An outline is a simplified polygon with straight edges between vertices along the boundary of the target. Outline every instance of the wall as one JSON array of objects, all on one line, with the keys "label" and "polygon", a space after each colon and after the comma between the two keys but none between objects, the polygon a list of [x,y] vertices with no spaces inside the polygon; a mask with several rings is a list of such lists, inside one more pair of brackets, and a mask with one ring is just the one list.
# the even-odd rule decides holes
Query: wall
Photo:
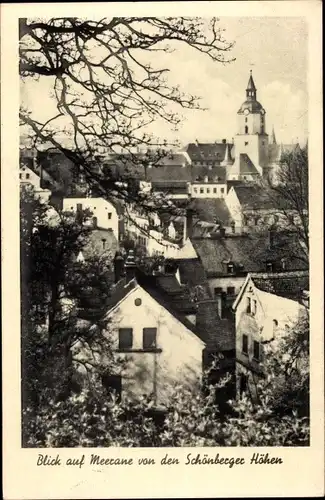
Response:
[{"label": "wall", "polygon": [[242,209],[235,190],[232,186],[226,196],[225,201],[232,218],[235,223],[235,227],[242,227],[243,223],[242,218]]},{"label": "wall", "polygon": [[212,198],[224,198],[227,192],[227,188],[226,183],[206,183],[195,183],[191,184],[191,194],[193,198],[205,198],[203,199]]},{"label": "wall", "polygon": [[246,276],[226,276],[228,277],[209,278],[208,281],[209,287],[212,294],[214,297],[215,292],[215,288],[222,288],[222,292],[227,292],[227,288],[230,287],[234,287],[235,289],[235,297],[238,295],[240,290],[246,279]]},{"label": "wall", "polygon": [[268,136],[265,135],[263,136],[257,134],[255,135],[246,134],[242,135],[235,135],[235,156],[236,154],[235,163],[239,160],[239,155],[242,153],[246,153],[249,157],[253,163],[259,174],[262,175],[263,171],[261,167],[266,166],[264,162],[268,155]]},{"label": "wall", "polygon": [[[247,115],[243,114],[245,113],[241,113],[236,116],[238,116],[237,120],[238,134],[245,134],[245,126],[249,127],[248,128],[248,135],[257,134],[261,132],[262,120],[262,116],[258,113],[250,113]],[[266,130],[265,125],[266,127],[266,119],[264,114],[264,130]]]},{"label": "wall", "polygon": [[[140,287],[136,287],[107,317],[112,319],[107,328],[111,333],[114,347],[118,348],[118,328],[125,327],[133,327],[133,349],[126,353],[118,353],[118,356],[126,361],[126,366],[122,371],[122,391],[132,399],[136,399],[140,396],[154,393],[157,406],[167,404],[171,393],[177,384],[193,387],[200,382],[202,374],[202,353],[204,346],[202,341],[156,302],[147,292]],[[143,351],[142,338],[142,331],[144,327],[157,327],[157,348],[151,352]],[[141,299],[141,305],[135,306],[135,299]]]},{"label": "wall", "polygon": [[[275,349],[281,339],[299,319],[305,310],[298,302],[258,290],[250,279],[236,309],[236,348],[237,370],[237,383],[240,384],[240,374],[251,372],[249,382],[251,391],[254,391],[255,386],[254,381],[255,375],[260,369],[260,365],[253,357],[253,344],[255,340],[260,343],[260,350],[261,356],[260,361],[263,361],[263,353],[264,349],[262,343],[272,341],[272,345]],[[246,312],[248,296],[251,300],[251,304],[256,299],[256,310],[255,314]],[[242,337],[244,333],[248,336],[248,356],[242,352]],[[273,321],[277,320],[277,326]]]},{"label": "wall", "polygon": [[112,229],[115,236],[118,241],[119,239],[119,224],[117,212],[114,206],[108,201],[102,198],[64,198],[63,203],[63,211],[76,211],[77,204],[81,204],[83,209],[88,209],[92,211],[93,217],[97,217],[97,227],[104,229]]}]

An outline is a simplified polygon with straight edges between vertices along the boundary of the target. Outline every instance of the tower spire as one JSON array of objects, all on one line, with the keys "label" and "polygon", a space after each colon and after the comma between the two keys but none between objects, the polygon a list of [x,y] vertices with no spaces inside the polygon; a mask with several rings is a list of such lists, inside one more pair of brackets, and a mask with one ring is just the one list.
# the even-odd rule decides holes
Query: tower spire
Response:
[{"label": "tower spire", "polygon": [[246,90],[246,96],[247,100],[256,100],[256,87],[253,78],[252,74],[252,70],[250,70],[250,74],[247,87]]},{"label": "tower spire", "polygon": [[271,143],[273,144],[277,144],[276,139],[274,128],[274,124],[272,127],[272,132]]}]

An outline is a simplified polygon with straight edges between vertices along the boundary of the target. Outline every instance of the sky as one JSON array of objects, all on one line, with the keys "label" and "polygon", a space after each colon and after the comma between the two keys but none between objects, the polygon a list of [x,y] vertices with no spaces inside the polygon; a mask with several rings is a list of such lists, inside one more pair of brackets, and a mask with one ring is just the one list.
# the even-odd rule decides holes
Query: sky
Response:
[{"label": "sky", "polygon": [[[228,57],[237,59],[225,65],[212,61],[206,56],[187,46],[182,46],[173,53],[159,55],[159,67],[169,67],[169,80],[171,84],[178,84],[183,91],[201,97],[201,105],[207,109],[203,111],[189,110],[180,110],[184,120],[176,133],[169,125],[158,121],[148,131],[168,140],[178,140],[182,146],[196,140],[200,142],[212,142],[225,138],[231,141],[237,131],[237,112],[245,98],[245,91],[251,69],[257,90],[257,98],[266,111],[266,133],[271,134],[273,126],[278,143],[286,143],[297,142],[304,143],[307,137],[308,110],[307,75],[307,27],[303,18],[285,17],[278,18],[224,17],[219,20],[220,27],[225,30],[223,34],[228,41],[234,41],[235,45]],[[37,118],[48,118],[47,112],[50,107],[45,104],[49,98],[47,84],[44,80],[37,83],[25,85],[23,95],[28,104],[37,114]]]}]

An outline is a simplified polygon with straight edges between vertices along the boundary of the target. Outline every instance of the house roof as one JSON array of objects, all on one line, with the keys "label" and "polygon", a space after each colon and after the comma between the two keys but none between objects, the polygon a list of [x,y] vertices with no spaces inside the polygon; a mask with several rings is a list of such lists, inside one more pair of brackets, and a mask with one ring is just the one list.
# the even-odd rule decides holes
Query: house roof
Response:
[{"label": "house roof", "polygon": [[192,176],[192,182],[203,182],[206,177],[208,178],[208,182],[226,182],[226,168],[222,166],[215,166],[210,169],[209,167],[205,166],[192,166],[191,170]]},{"label": "house roof", "polygon": [[220,198],[205,199],[196,198],[191,200],[188,207],[194,210],[194,217],[200,220],[214,223],[217,219],[217,222],[221,222],[226,225],[228,225],[228,222],[232,219],[228,208],[226,203],[224,199]]},{"label": "house roof", "polygon": [[252,274],[251,277],[256,287],[260,290],[293,300],[300,301],[302,298],[302,292],[305,290],[309,290],[309,271],[297,271],[295,272]]},{"label": "house roof", "polygon": [[225,142],[205,143],[189,143],[186,150],[192,161],[210,161],[208,160],[220,162],[224,159],[227,145],[226,140]]},{"label": "house roof", "polygon": [[270,248],[270,238],[268,233],[240,234],[230,234],[225,237],[192,239],[192,243],[198,256],[201,260],[208,277],[217,276],[225,273],[224,262],[232,262],[237,270],[243,272],[258,272],[264,270],[267,261],[277,262],[286,259],[287,270],[297,270],[306,269],[306,265],[299,255],[299,246],[296,242],[297,235],[286,232],[275,232],[273,239],[273,247]]},{"label": "house roof", "polygon": [[165,165],[161,166],[154,166],[147,169],[147,175],[146,180],[153,182],[169,181],[173,180],[177,181],[190,182],[191,180],[191,170],[190,166],[183,167],[180,165]]},{"label": "house roof", "polygon": [[246,153],[240,153],[239,158],[239,170],[240,174],[245,175],[243,174],[254,175],[258,175],[258,172],[253,163],[249,157]]},{"label": "house roof", "polygon": [[274,209],[278,208],[278,202],[275,195],[266,187],[260,186],[254,183],[248,184],[239,184],[232,186],[235,191],[238,199],[243,208],[248,209],[266,209]]}]

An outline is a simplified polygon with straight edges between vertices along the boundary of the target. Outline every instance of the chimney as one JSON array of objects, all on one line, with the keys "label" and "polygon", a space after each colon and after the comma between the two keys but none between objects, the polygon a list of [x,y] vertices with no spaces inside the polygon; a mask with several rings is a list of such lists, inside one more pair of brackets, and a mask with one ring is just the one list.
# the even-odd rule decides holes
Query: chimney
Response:
[{"label": "chimney", "polygon": [[222,143],[225,144],[227,143],[227,140],[226,139],[222,139]]},{"label": "chimney", "polygon": [[114,282],[117,283],[125,275],[124,266],[124,261],[123,257],[119,251],[117,251],[114,258]]},{"label": "chimney", "polygon": [[134,250],[130,249],[125,264],[125,271],[126,281],[127,283],[131,281],[135,277],[137,268],[135,260],[134,251]]},{"label": "chimney", "polygon": [[209,299],[202,301],[198,302],[198,307],[196,317],[196,327],[199,334],[202,339],[207,345],[207,349],[215,349],[216,347],[218,322],[218,318],[217,301],[213,299]]}]

